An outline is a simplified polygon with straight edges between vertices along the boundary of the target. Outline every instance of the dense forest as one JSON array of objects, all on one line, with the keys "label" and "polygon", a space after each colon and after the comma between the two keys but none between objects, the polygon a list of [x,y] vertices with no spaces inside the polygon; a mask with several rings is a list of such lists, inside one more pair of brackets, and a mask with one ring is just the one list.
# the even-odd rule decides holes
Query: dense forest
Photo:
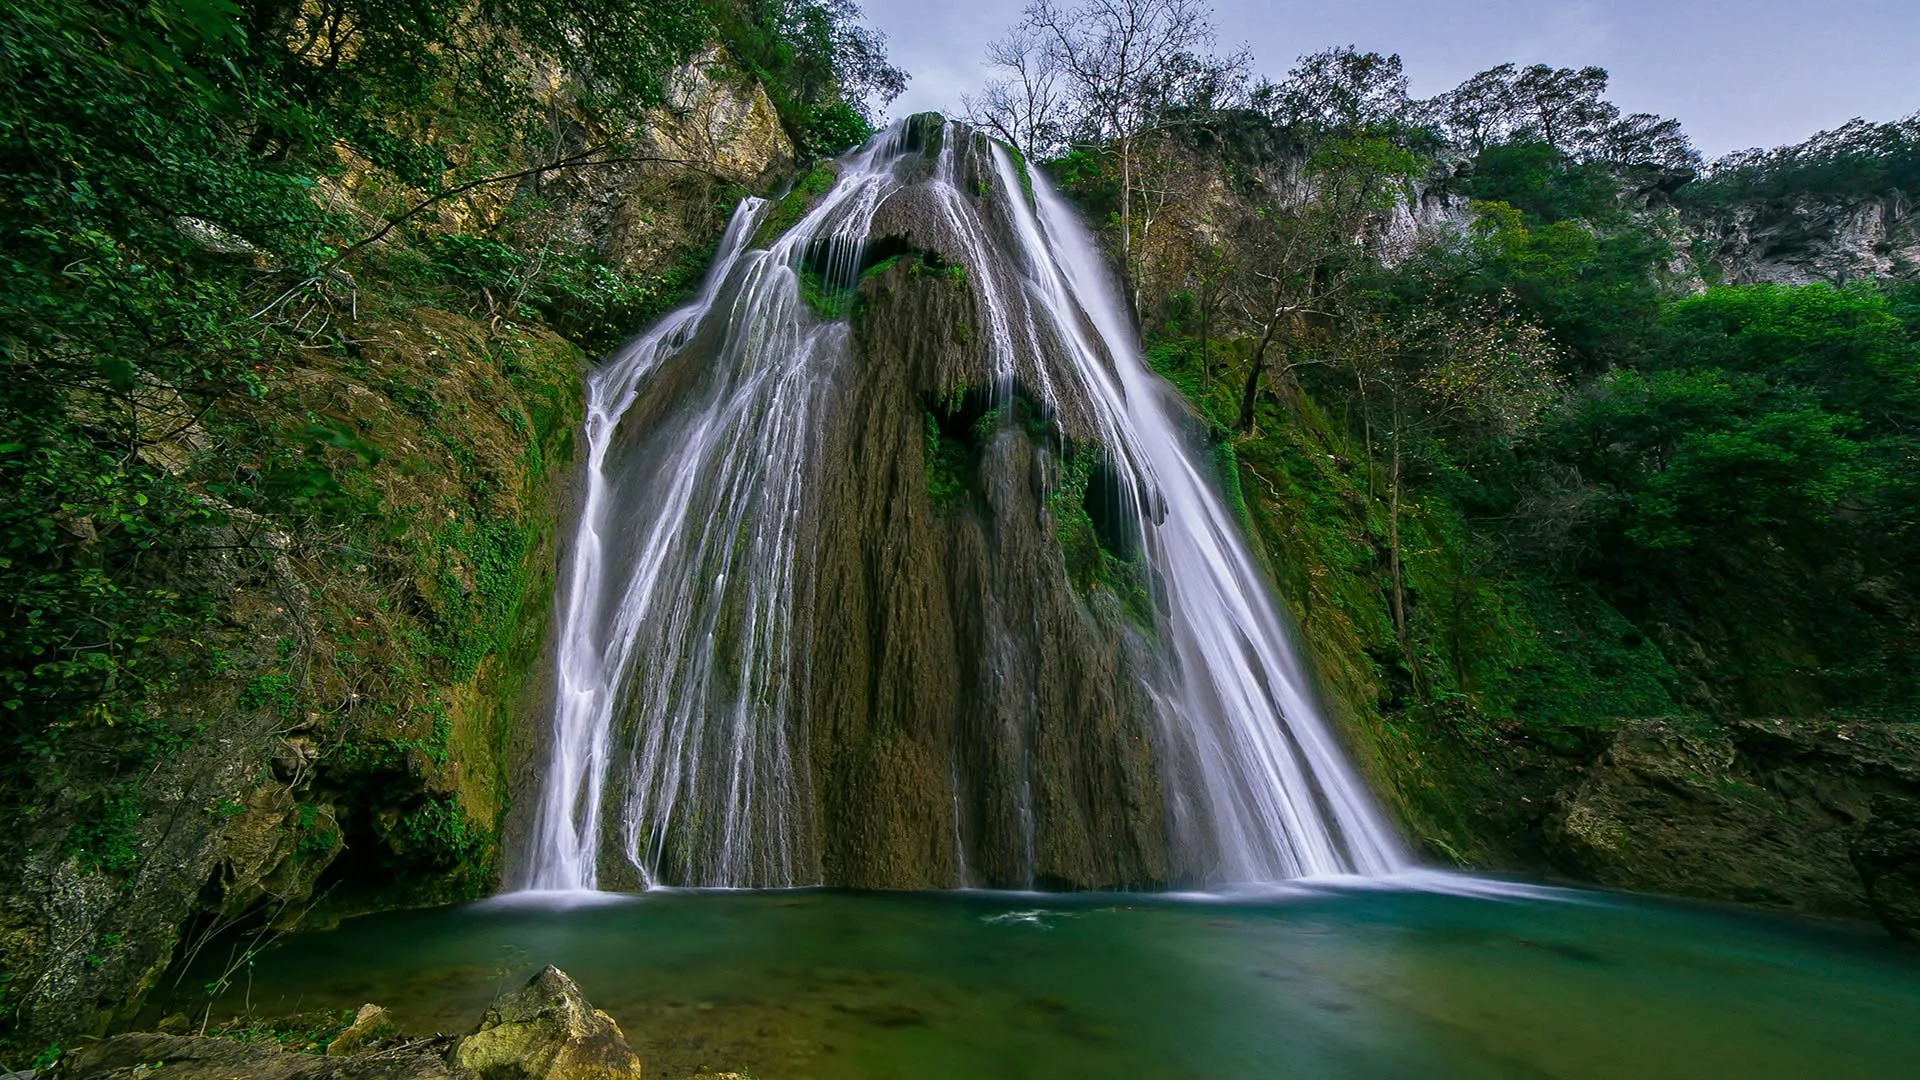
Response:
[{"label": "dense forest", "polygon": [[[810,165],[865,142],[907,82],[849,0],[3,0],[0,45],[0,365],[0,731],[0,1062],[121,1021],[171,962],[241,925],[270,934],[367,910],[477,896],[497,885],[555,573],[554,523],[568,514],[582,368],[687,295],[741,197],[809,191]],[[1854,123],[1793,146],[1703,162],[1676,121],[1617,109],[1603,70],[1501,65],[1432,100],[1411,99],[1399,57],[1331,48],[1271,81],[1216,45],[1205,8],[1180,0],[1070,10],[1040,0],[991,54],[996,73],[969,117],[1050,175],[1099,229],[1157,371],[1176,387],[1290,610],[1363,769],[1429,859],[1844,914],[1920,927],[1915,719],[1920,707],[1920,273],[1920,119]]]}]

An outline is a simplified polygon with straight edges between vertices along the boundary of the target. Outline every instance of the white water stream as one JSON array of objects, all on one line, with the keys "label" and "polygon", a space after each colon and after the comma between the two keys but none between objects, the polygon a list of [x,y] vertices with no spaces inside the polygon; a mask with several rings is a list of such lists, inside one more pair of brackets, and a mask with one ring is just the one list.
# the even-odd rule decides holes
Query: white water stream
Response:
[{"label": "white water stream", "polygon": [[[603,858],[624,858],[642,885],[775,886],[815,883],[802,707],[810,526],[808,484],[833,380],[851,348],[848,323],[818,318],[802,300],[800,267],[811,252],[829,280],[854,281],[876,209],[908,184],[928,185],[986,315],[990,366],[1009,385],[1023,357],[1052,356],[1023,370],[1031,389],[1050,404],[1073,400],[1088,412],[1136,509],[1157,601],[1163,671],[1141,674],[1158,713],[1172,844],[1206,829],[1207,884],[1253,883],[1348,874],[1383,875],[1405,867],[1399,847],[1320,715],[1288,631],[1227,509],[1177,425],[1171,393],[1146,368],[1119,294],[1087,231],[1037,172],[1028,205],[1016,167],[996,144],[991,164],[998,180],[987,197],[963,193],[953,179],[962,130],[948,125],[930,178],[902,166],[914,157],[899,126],[841,163],[839,181],[811,212],[763,251],[749,245],[769,206],[751,198],[737,211],[699,297],[597,367],[588,379],[586,496],[562,593],[552,737],[534,831],[516,884],[537,891],[594,890]],[[639,443],[623,438],[622,420],[662,381],[690,388]],[[992,230],[981,205],[992,199],[1012,229]],[[956,833],[956,859],[965,885],[966,847]],[[615,747],[616,716],[633,738]]]}]

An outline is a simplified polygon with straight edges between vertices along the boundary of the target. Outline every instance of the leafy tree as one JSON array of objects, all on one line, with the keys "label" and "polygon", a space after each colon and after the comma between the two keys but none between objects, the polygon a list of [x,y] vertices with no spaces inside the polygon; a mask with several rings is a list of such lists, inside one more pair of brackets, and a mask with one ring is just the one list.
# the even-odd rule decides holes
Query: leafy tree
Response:
[{"label": "leafy tree", "polygon": [[1406,125],[1414,109],[1408,94],[1408,83],[1400,56],[1358,52],[1353,46],[1330,49],[1301,58],[1282,83],[1264,85],[1255,91],[1256,104],[1278,124],[1347,135],[1392,129]]},{"label": "leafy tree", "polygon": [[[1252,430],[1257,396],[1266,377],[1270,350],[1286,353],[1290,342],[1304,342],[1309,319],[1335,320],[1354,283],[1371,259],[1370,231],[1404,191],[1406,183],[1418,166],[1417,158],[1381,135],[1364,134],[1327,138],[1318,146],[1306,167],[1307,186],[1297,199],[1257,202],[1237,232],[1235,261],[1240,269],[1238,295],[1244,318],[1258,333],[1243,382],[1238,425],[1243,432]],[[1289,373],[1293,361],[1282,359],[1280,371]]]},{"label": "leafy tree", "polygon": [[1610,78],[1602,67],[1556,68],[1541,63],[1526,67],[1504,64],[1472,76],[1455,89],[1427,103],[1422,111],[1455,144],[1474,154],[1504,143],[1540,142],[1570,160],[1652,164],[1679,169],[1698,166],[1698,156],[1685,139],[1677,122],[1648,114],[1621,115],[1619,108],[1603,98]]},{"label": "leafy tree", "polygon": [[1722,205],[1811,194],[1828,198],[1853,199],[1920,190],[1920,112],[1891,123],[1874,123],[1857,118],[1838,128],[1819,133],[1800,143],[1770,150],[1753,149],[1730,154],[1714,162],[1707,179],[1684,189],[1685,199],[1696,205]]}]

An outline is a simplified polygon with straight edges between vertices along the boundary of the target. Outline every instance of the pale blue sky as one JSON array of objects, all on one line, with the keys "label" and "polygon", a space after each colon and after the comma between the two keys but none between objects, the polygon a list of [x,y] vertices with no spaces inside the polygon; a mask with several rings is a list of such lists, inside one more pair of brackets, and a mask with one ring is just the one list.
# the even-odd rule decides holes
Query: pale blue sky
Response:
[{"label": "pale blue sky", "polygon": [[[1790,143],[1856,116],[1889,121],[1920,110],[1920,0],[1488,0],[1472,4],[1455,0],[1214,0],[1223,46],[1250,45],[1257,70],[1277,78],[1303,53],[1344,44],[1403,56],[1415,95],[1428,96],[1450,88],[1468,75],[1503,62],[1605,66],[1613,76],[1611,96],[1623,109],[1677,116],[1709,158],[1734,149]],[[889,34],[893,59],[914,76],[906,95],[892,107],[897,115],[928,108],[957,113],[960,96],[987,77],[980,63],[986,44],[1017,19],[1024,0],[862,0],[869,23]]]}]

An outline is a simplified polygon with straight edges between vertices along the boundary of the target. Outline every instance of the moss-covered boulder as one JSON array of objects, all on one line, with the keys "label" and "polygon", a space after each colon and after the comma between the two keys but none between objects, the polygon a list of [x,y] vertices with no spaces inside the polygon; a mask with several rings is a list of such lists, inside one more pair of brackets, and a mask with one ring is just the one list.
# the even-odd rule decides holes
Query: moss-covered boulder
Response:
[{"label": "moss-covered boulder", "polygon": [[608,1014],[594,1008],[567,975],[549,964],[520,990],[491,1006],[477,1031],[461,1040],[451,1056],[456,1067],[476,1072],[485,1080],[641,1080],[641,1059],[628,1045],[618,1025]]}]

